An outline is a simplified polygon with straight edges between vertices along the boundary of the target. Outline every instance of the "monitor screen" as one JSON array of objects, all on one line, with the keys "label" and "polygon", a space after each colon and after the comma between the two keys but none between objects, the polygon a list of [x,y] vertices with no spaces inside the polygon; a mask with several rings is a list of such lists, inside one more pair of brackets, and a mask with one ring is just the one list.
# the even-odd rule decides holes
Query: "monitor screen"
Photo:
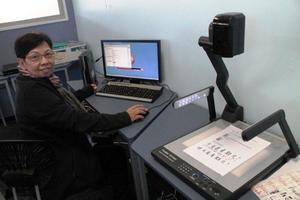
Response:
[{"label": "monitor screen", "polygon": [[105,77],[117,78],[126,79],[131,79],[151,81],[160,81],[160,40],[102,40],[101,44],[103,60],[104,72]]}]

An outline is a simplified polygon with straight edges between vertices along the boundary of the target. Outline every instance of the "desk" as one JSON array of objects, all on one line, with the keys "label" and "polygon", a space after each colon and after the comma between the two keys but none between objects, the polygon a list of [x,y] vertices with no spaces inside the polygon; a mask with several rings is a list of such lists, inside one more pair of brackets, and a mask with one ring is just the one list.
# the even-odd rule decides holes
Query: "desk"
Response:
[{"label": "desk", "polygon": [[[120,135],[124,141],[128,142],[129,146],[155,119],[166,107],[175,97],[174,93],[169,90],[164,88],[163,92],[157,100],[153,103],[147,103],[113,98],[96,96],[94,95],[86,99],[90,105],[98,111],[102,113],[108,113],[112,114],[124,111],[129,107],[138,104],[142,104],[149,108],[162,104],[162,105],[152,109],[144,120],[135,123],[130,126],[123,128],[119,130]],[[131,163],[133,176],[136,190],[137,194],[137,199],[139,200],[143,199],[142,194],[142,184],[139,173],[139,162],[138,164],[139,159],[136,158],[136,154],[133,153],[129,147],[129,151],[131,158]],[[77,81],[69,81],[68,83],[70,87],[76,90],[82,88],[83,84],[82,79]]]},{"label": "desk", "polygon": [[[152,150],[191,132],[209,123],[209,115],[207,110],[193,104],[175,110],[170,103],[161,115],[159,115],[153,123],[132,143],[131,147],[137,163],[138,163],[138,173],[140,173],[140,182],[142,183],[141,194],[143,198],[138,200],[149,200],[148,193],[147,182],[144,168],[144,164],[146,164],[160,175],[164,179],[188,199],[195,200],[204,200],[206,199],[178,178],[172,173],[160,164],[152,157],[151,152]],[[247,192],[244,196],[239,199],[243,200],[256,200],[258,199],[253,192]]]}]

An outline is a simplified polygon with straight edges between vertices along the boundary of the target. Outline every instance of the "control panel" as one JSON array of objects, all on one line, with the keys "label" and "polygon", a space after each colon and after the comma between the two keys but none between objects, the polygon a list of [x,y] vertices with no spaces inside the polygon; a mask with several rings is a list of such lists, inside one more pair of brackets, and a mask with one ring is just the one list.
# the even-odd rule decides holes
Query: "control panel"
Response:
[{"label": "control panel", "polygon": [[207,199],[214,200],[223,200],[232,199],[232,195],[233,193],[228,190],[207,176],[171,152],[167,148],[162,147],[152,151],[152,155],[153,155],[155,159],[178,176],[182,180],[198,192]]}]

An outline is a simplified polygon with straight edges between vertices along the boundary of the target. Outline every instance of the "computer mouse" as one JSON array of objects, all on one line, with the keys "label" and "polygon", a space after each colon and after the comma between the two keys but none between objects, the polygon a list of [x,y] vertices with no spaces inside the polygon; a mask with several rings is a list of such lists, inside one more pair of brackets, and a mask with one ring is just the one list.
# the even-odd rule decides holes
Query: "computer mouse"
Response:
[{"label": "computer mouse", "polygon": [[144,118],[141,118],[134,121],[137,122],[144,120],[144,119],[149,113],[149,111],[145,111],[145,113],[141,113],[139,114],[144,116]]},{"label": "computer mouse", "polygon": [[149,113],[149,111],[144,111],[146,112],[142,114],[145,118]]}]

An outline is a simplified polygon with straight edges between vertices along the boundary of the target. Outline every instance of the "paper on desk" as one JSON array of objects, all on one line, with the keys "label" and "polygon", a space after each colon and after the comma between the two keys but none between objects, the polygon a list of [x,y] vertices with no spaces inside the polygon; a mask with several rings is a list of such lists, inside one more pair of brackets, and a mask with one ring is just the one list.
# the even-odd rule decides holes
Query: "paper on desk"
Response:
[{"label": "paper on desk", "polygon": [[291,160],[282,167],[274,174],[266,180],[262,181],[253,187],[252,190],[260,199],[265,200],[282,200],[280,199],[289,200],[299,200],[300,198],[300,155],[296,158]]},{"label": "paper on desk", "polygon": [[242,130],[230,124],[228,127],[216,133],[185,149],[184,148],[184,152],[222,176],[223,176],[255,155],[259,152],[266,148],[271,143],[258,137],[256,137],[246,143],[241,137]]}]

